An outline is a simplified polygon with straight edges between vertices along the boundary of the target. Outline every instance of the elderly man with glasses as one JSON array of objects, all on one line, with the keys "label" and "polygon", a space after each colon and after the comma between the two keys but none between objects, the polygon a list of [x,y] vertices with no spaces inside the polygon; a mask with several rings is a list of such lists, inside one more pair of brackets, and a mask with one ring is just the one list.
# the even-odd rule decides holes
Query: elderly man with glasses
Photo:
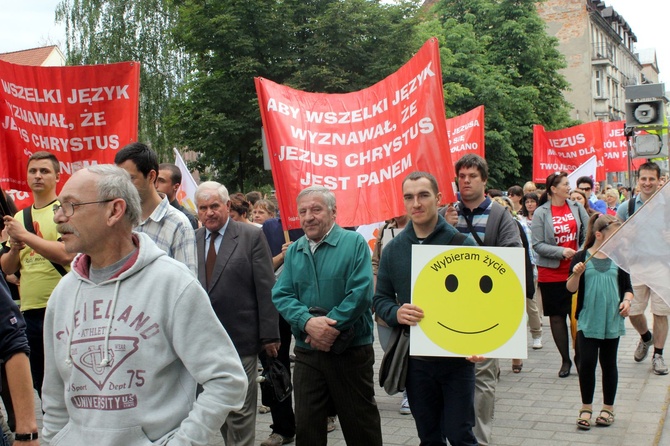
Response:
[{"label": "elderly man with glasses", "polygon": [[[68,253],[80,253],[72,263],[72,270],[53,291],[44,321],[45,375],[43,390],[43,438],[49,444],[65,444],[73,446],[137,446],[151,444],[207,445],[230,413],[241,408],[247,388],[246,376],[231,340],[214,313],[207,294],[185,265],[171,258],[153,242],[147,234],[133,231],[141,217],[140,197],[127,172],[113,165],[98,165],[76,172],[62,189],[59,204],[54,205],[54,219]],[[196,399],[196,382],[204,389]]]}]

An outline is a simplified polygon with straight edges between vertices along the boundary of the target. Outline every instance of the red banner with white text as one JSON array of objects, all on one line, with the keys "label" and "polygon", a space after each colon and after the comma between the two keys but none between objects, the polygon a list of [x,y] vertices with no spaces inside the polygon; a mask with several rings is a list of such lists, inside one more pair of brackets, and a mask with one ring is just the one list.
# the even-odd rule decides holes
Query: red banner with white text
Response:
[{"label": "red banner with white text", "polygon": [[598,165],[596,173],[596,181],[601,181],[605,179],[605,173],[602,136],[602,121],[593,122],[555,131],[546,131],[542,125],[533,125],[533,181],[544,184],[549,175],[558,171],[572,172],[595,155]]},{"label": "red banner with white text", "polygon": [[14,198],[19,208],[31,203],[28,186],[26,182],[27,162],[30,155],[38,151],[52,152],[60,160],[61,173],[58,191],[74,171],[94,164],[113,163],[116,152],[126,144],[136,141],[138,128],[139,63],[128,62],[105,65],[58,67],[40,67],[19,65],[0,61],[0,186]]},{"label": "red banner with white text", "polygon": [[485,139],[484,116],[484,106],[482,105],[461,115],[447,119],[447,129],[452,163],[456,163],[463,156],[470,153],[478,155],[485,159]]},{"label": "red banner with white text", "polygon": [[[623,172],[628,170],[628,147],[625,132],[625,121],[602,122],[603,130],[604,161],[606,172]],[[632,166],[633,170],[637,170],[639,166],[648,161],[646,158],[636,158],[632,160]]]},{"label": "red banner with white text", "polygon": [[453,165],[450,161],[442,85],[442,79],[437,39],[431,37],[416,55],[396,72],[380,82],[364,90],[345,94],[309,93],[293,89],[262,78],[255,79],[258,98],[282,220],[287,229],[300,227],[295,198],[301,190],[312,185],[322,185],[332,190],[337,198],[337,222],[342,226],[362,225],[385,220],[405,213],[402,196],[402,181],[410,172],[420,170],[429,172],[436,177],[446,201],[455,201],[452,184],[454,177]]}]

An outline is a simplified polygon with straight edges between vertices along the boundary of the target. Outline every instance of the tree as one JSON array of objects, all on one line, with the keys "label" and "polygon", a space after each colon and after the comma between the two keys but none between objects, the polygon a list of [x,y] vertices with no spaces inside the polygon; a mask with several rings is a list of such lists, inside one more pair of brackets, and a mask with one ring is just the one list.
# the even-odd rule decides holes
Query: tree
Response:
[{"label": "tree", "polygon": [[206,2],[195,0],[179,0],[179,18],[175,31],[176,41],[192,54],[195,68],[183,90],[184,96],[175,101],[170,120],[170,127],[179,142],[200,153],[198,168],[231,187],[241,190],[271,182],[270,175],[261,169],[261,123],[253,78],[259,76],[303,90],[326,92],[349,92],[368,87],[394,71],[408,59],[412,52],[413,14],[417,6],[414,2],[393,5],[371,0],[248,0],[244,2],[229,0]]},{"label": "tree", "polygon": [[170,100],[177,95],[179,86],[190,69],[189,57],[174,44],[171,30],[177,19],[177,10],[171,0],[62,0],[57,7],[55,20],[66,25],[66,51],[69,64],[101,64],[132,60],[140,62],[140,94],[139,139],[150,144],[163,158],[172,156],[172,144],[168,139],[164,130],[164,121],[168,111]]},{"label": "tree", "polygon": [[420,28],[419,36],[438,35],[441,41],[443,61],[442,65],[448,117],[461,114],[479,105],[485,105],[486,120],[486,155],[490,169],[490,186],[503,188],[512,184],[520,184],[531,177],[532,161],[532,124],[541,124],[550,129],[562,128],[573,124],[569,117],[569,105],[561,93],[569,86],[559,70],[565,67],[564,59],[557,49],[557,40],[546,33],[544,23],[537,13],[533,0],[441,0],[430,10]]}]

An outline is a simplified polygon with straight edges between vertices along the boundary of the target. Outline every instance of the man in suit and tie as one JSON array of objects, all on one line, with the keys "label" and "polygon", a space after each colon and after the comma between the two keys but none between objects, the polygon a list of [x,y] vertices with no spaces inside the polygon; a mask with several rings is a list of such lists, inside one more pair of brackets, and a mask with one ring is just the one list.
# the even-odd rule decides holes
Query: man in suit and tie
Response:
[{"label": "man in suit and tie", "polygon": [[272,289],[275,279],[272,263],[272,256],[267,242],[260,228],[234,221],[229,215],[230,204],[228,190],[220,183],[209,181],[201,184],[196,191],[195,198],[198,214],[202,227],[196,231],[199,281],[208,293],[215,313],[230,336],[243,364],[249,383],[246,399],[241,411],[230,414],[221,429],[226,446],[253,446],[255,441],[255,428],[258,386],[256,382],[258,353],[263,349],[269,356],[276,357],[279,347],[278,313],[272,302]]}]

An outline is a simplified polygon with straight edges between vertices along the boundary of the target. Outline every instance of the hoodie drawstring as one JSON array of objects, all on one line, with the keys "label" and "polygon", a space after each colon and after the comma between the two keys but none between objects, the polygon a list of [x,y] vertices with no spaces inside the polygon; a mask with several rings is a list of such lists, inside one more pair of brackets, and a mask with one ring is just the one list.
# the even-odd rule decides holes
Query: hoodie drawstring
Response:
[{"label": "hoodie drawstring", "polygon": [[[105,335],[103,358],[99,364],[102,367],[106,367],[110,365],[109,350],[109,340],[116,306],[118,298],[121,281],[117,280],[115,284],[114,294],[112,299],[112,303],[110,311],[110,315],[107,322],[107,327]],[[80,280],[77,287],[74,300],[72,320],[72,327],[69,331],[68,335],[67,350],[68,355],[65,361],[66,365],[71,366],[72,364],[72,358],[71,349],[75,328],[75,316],[80,289],[82,285],[82,281]]]},{"label": "hoodie drawstring", "polygon": [[118,299],[118,294],[121,281],[117,279],[115,286],[114,294],[112,300],[112,304],[110,314],[108,321],[107,328],[105,336],[104,357],[99,365],[105,367],[110,365],[109,350],[109,339],[111,331],[111,328],[114,317],[115,310]]},{"label": "hoodie drawstring", "polygon": [[77,302],[79,295],[80,289],[82,285],[82,281],[78,281],[78,284],[75,292],[73,310],[71,322],[72,322],[71,327],[68,334],[67,347],[67,357],[65,361],[65,365],[72,366],[72,360],[71,347],[73,339],[75,327],[75,316],[77,309]]}]

